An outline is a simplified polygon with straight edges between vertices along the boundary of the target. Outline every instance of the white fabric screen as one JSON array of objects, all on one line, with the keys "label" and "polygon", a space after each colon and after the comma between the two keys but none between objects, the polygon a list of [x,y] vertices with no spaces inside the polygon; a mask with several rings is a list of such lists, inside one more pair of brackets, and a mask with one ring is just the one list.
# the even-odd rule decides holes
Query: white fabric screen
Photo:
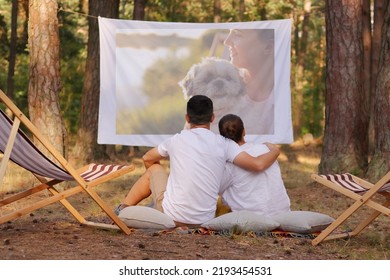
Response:
[{"label": "white fabric screen", "polygon": [[[246,140],[257,142],[289,143],[293,142],[291,114],[290,69],[291,19],[281,20],[234,23],[179,23],[118,20],[99,17],[100,43],[100,77],[101,81],[98,135],[98,144],[117,144],[133,146],[155,146],[168,137],[180,131],[185,125],[185,114],[187,97],[185,90],[179,85],[193,65],[198,64],[206,57],[219,57],[235,64],[234,59],[238,51],[230,48],[233,43],[238,46],[245,34],[255,30],[265,30],[272,48],[253,45],[243,53],[247,55],[253,52],[253,63],[264,52],[268,55],[257,64],[262,72],[267,72],[268,79],[251,79],[261,87],[271,81],[272,87],[267,100],[271,102],[271,109],[255,105],[246,100],[254,86],[249,86],[248,75],[244,73],[245,79],[244,92],[239,96],[243,101],[232,101],[234,109],[222,110],[222,114],[235,113],[243,118],[247,133]],[[257,113],[264,113],[267,123],[262,124]],[[213,122],[212,130],[218,133],[217,123]],[[218,102],[212,98],[215,110]],[[265,63],[272,56],[272,64]],[[233,89],[234,85],[228,85],[226,89]],[[241,69],[246,68],[237,63],[237,67]],[[203,90],[197,94],[205,94]],[[262,99],[257,104],[264,103]],[[255,116],[250,111],[256,112]],[[258,92],[262,91],[259,87]]]}]

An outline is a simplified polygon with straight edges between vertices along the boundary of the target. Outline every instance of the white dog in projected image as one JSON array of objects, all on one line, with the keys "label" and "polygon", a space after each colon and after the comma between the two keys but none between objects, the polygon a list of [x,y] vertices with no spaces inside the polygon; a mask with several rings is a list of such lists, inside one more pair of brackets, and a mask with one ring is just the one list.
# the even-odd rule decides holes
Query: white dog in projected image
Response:
[{"label": "white dog in projected image", "polygon": [[[243,95],[245,95],[245,84],[239,69],[226,60],[213,57],[203,58],[201,62],[192,66],[185,77],[179,83],[183,90],[185,98],[187,99],[196,94],[200,94],[208,96],[213,102],[215,119],[211,125],[211,130],[219,134],[218,125],[219,120],[225,115],[229,113],[236,114],[240,111],[240,106]],[[187,124],[184,128],[188,128]]]}]

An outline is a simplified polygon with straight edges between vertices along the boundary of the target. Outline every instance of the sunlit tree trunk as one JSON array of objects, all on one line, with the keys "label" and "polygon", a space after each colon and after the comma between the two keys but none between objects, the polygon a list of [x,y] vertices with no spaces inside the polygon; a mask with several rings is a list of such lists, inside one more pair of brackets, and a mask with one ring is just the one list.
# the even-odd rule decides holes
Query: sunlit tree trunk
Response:
[{"label": "sunlit tree trunk", "polygon": [[372,154],[373,152],[375,141],[374,115],[374,101],[373,101],[375,94],[377,77],[378,75],[379,55],[381,46],[381,37],[382,27],[384,19],[384,0],[374,0],[374,19],[372,35],[371,45],[371,59],[370,82],[370,97],[369,101],[370,109],[370,117],[369,136],[370,150]]},{"label": "sunlit tree trunk", "polygon": [[262,20],[267,20],[267,17],[266,4],[265,0],[258,0],[258,13],[261,21]]},{"label": "sunlit tree trunk", "polygon": [[61,89],[60,74],[59,41],[58,18],[57,19],[58,5],[56,0],[48,0],[44,1],[38,0],[31,0],[29,4],[29,38],[28,43],[30,56],[29,73],[28,104],[31,120],[37,127],[53,144],[58,151],[65,155],[66,139],[66,133],[63,119],[60,112],[59,95]]},{"label": "sunlit tree trunk", "polygon": [[78,4],[79,12],[82,13],[88,13],[88,0],[79,0],[79,6]]},{"label": "sunlit tree trunk", "polygon": [[7,95],[12,99],[14,99],[14,76],[15,68],[17,44],[17,24],[18,6],[18,2],[17,0],[13,0],[12,2],[11,23],[11,32],[10,47],[8,63],[9,62],[8,68],[7,83]]},{"label": "sunlit tree trunk", "polygon": [[384,21],[382,27],[382,36],[379,60],[378,69],[378,73],[375,92],[373,101],[374,103],[374,115],[375,141],[374,154],[369,164],[369,168],[367,174],[371,181],[375,181],[382,177],[386,173],[390,170],[390,2],[387,2],[384,17]]},{"label": "sunlit tree trunk", "polygon": [[[28,27],[29,9],[29,0],[20,0],[18,1],[21,6],[22,9],[19,10],[21,10],[25,13],[23,25],[23,29],[22,34],[19,39],[18,42],[20,42],[21,46],[21,49],[24,50],[28,41]],[[19,48],[18,49],[19,51]]]},{"label": "sunlit tree trunk", "polygon": [[245,9],[245,0],[239,0],[239,10],[238,17],[239,21],[242,21],[244,17]]},{"label": "sunlit tree trunk", "polygon": [[[363,0],[363,13],[362,30],[364,54],[363,62],[364,78],[363,82],[364,88],[364,93],[366,102],[363,103],[364,106],[366,106],[365,111],[370,112],[371,87],[371,54],[372,48],[371,50],[372,45],[371,18],[371,5],[370,0]],[[370,115],[368,112],[368,118]]]},{"label": "sunlit tree trunk", "polygon": [[327,0],[326,17],[327,62],[325,124],[323,151],[319,169],[320,173],[349,172],[360,174],[367,167],[368,139],[368,113],[365,109],[365,95],[363,91],[363,58],[362,21],[362,1],[358,0],[351,1],[333,0]]},{"label": "sunlit tree trunk", "polygon": [[311,8],[311,0],[305,0],[304,5],[304,12],[302,20],[302,24],[300,30],[301,36],[296,37],[297,42],[296,43],[297,69],[295,75],[296,75],[295,84],[295,94],[293,111],[294,121],[294,136],[299,137],[300,135],[302,125],[303,103],[304,103],[303,92],[304,81],[305,57],[306,52],[307,48],[309,31],[309,24]]},{"label": "sunlit tree trunk", "polygon": [[214,22],[217,23],[221,22],[221,0],[214,0]]},{"label": "sunlit tree trunk", "polygon": [[89,0],[89,13],[92,17],[88,19],[89,28],[88,35],[88,51],[84,79],[82,100],[80,118],[80,124],[77,137],[77,143],[73,152],[75,158],[82,162],[90,161],[94,159],[106,158],[106,146],[97,144],[99,106],[100,86],[100,50],[98,24],[97,16],[112,18],[117,18],[119,13],[119,0],[108,0],[104,1],[94,0]]}]

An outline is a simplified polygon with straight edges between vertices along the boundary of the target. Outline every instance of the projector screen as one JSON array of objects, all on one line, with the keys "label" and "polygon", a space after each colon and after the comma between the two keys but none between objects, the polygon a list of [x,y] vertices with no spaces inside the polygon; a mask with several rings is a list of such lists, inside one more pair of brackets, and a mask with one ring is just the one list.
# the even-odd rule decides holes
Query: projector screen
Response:
[{"label": "projector screen", "polygon": [[213,101],[215,117],[210,129],[218,134],[218,121],[224,115],[230,113],[238,115],[243,119],[246,132],[246,140],[256,142],[289,143],[293,142],[291,114],[290,69],[291,20],[284,20],[232,23],[177,23],[118,20],[99,17],[100,45],[100,92],[98,144],[116,144],[134,146],[155,146],[168,137],[187,128],[185,121],[186,103],[191,96],[198,94],[208,95]]}]

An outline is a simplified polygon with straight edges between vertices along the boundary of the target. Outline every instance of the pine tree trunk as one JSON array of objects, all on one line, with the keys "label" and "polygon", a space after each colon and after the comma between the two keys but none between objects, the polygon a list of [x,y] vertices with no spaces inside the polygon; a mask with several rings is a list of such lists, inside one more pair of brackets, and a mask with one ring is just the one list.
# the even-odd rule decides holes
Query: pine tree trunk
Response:
[{"label": "pine tree trunk", "polygon": [[17,24],[18,6],[18,2],[17,0],[13,0],[12,2],[11,23],[11,36],[10,43],[9,60],[8,58],[9,63],[8,67],[7,84],[7,95],[12,99],[14,99],[14,82],[15,64],[16,58],[17,36]]},{"label": "pine tree trunk", "polygon": [[[363,25],[362,34],[363,38],[364,56],[363,62],[364,78],[363,82],[364,88],[364,93],[366,102],[363,103],[366,106],[365,111],[370,112],[371,87],[371,54],[372,48],[371,50],[372,45],[371,24],[371,5],[370,0],[363,0]],[[368,117],[371,115],[368,113]]]},{"label": "pine tree trunk", "polygon": [[304,80],[305,60],[307,48],[308,41],[309,29],[311,6],[311,0],[305,0],[304,7],[304,14],[302,24],[300,30],[302,34],[300,37],[296,36],[297,42],[297,50],[296,54],[297,60],[297,66],[295,82],[295,91],[293,113],[294,119],[293,125],[294,133],[294,137],[298,137],[301,136],[302,119],[304,98],[303,96]]},{"label": "pine tree trunk", "polygon": [[144,20],[145,14],[145,9],[147,1],[148,0],[134,0],[134,4],[133,19],[136,20]]},{"label": "pine tree trunk", "polygon": [[259,0],[257,1],[258,5],[257,3],[258,9],[258,13],[261,21],[262,20],[267,20],[267,16],[266,3],[264,0]]},{"label": "pine tree trunk", "polygon": [[45,1],[35,0],[31,0],[29,8],[29,51],[30,55],[29,76],[28,104],[31,120],[36,126],[52,143],[59,152],[66,156],[65,149],[66,133],[64,123],[61,115],[59,101],[59,93],[61,89],[60,74],[59,43],[58,19],[57,17],[58,5],[56,0],[49,0]]},{"label": "pine tree trunk", "polygon": [[375,141],[374,154],[369,164],[369,168],[367,174],[370,181],[375,182],[379,179],[386,173],[390,171],[390,2],[387,2],[387,7],[385,11],[384,21],[382,27],[382,37],[378,69],[378,74],[374,99],[374,115]]},{"label": "pine tree trunk", "polygon": [[238,17],[239,21],[243,21],[245,10],[245,0],[239,0],[239,10]]},{"label": "pine tree trunk", "polygon": [[[97,144],[99,106],[100,86],[100,50],[99,37],[98,22],[97,18],[88,18],[89,25],[88,38],[88,50],[84,80],[80,119],[80,124],[77,137],[77,142],[73,151],[73,157],[80,162],[89,162],[95,159],[99,159],[106,158],[106,146]],[[117,18],[119,13],[119,0],[109,0],[105,1],[93,0],[89,0],[89,14],[93,16],[99,16],[111,18]]]},{"label": "pine tree trunk", "polygon": [[326,92],[325,127],[323,151],[319,169],[319,173],[349,172],[359,174],[367,167],[368,139],[368,113],[365,109],[365,95],[363,91],[363,51],[362,28],[362,1],[358,0],[345,2],[341,0],[327,0],[326,19],[327,41]]},{"label": "pine tree trunk", "polygon": [[384,17],[384,0],[374,0],[374,19],[372,37],[371,44],[372,42],[371,51],[371,67],[370,74],[371,72],[370,81],[370,98],[369,102],[370,108],[370,113],[369,136],[369,143],[370,153],[372,154],[375,147],[375,139],[374,116],[374,99],[376,87],[377,78],[378,74],[379,56],[380,49],[381,45],[381,40],[382,28]]},{"label": "pine tree trunk", "polygon": [[214,22],[217,23],[221,22],[221,0],[214,0]]}]

